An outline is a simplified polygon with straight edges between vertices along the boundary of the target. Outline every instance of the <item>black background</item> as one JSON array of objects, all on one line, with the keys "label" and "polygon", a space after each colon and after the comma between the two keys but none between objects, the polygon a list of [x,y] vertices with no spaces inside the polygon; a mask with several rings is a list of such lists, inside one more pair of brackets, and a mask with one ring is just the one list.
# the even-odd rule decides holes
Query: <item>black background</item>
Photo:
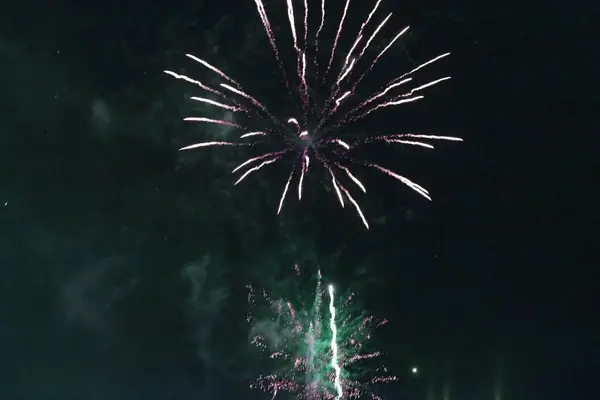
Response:
[{"label": "black background", "polygon": [[[4,399],[267,398],[246,388],[250,378],[265,371],[252,370],[252,358],[239,356],[246,347],[244,283],[253,278],[268,287],[270,278],[291,279],[293,262],[321,267],[327,275],[348,286],[359,286],[366,307],[392,321],[379,340],[401,381],[388,389],[387,398],[424,398],[429,390],[441,400],[443,384],[450,384],[452,399],[573,399],[593,397],[598,364],[597,269],[598,213],[596,112],[598,101],[592,21],[594,10],[574,3],[555,6],[540,2],[488,2],[474,6],[459,2],[388,2],[394,28],[413,27],[405,43],[380,68],[378,74],[394,77],[415,60],[422,61],[449,50],[452,57],[427,69],[428,79],[451,74],[453,78],[398,115],[387,113],[376,124],[462,136],[464,144],[442,144],[433,154],[410,148],[404,159],[381,154],[387,166],[397,167],[431,190],[434,200],[431,204],[390,179],[368,175],[369,196],[361,203],[373,226],[367,233],[351,210],[340,210],[315,178],[303,203],[289,202],[280,218],[274,213],[286,177],[267,170],[253,181],[233,188],[229,167],[243,160],[245,154],[212,149],[204,156],[177,153],[177,146],[202,133],[179,121],[191,111],[188,97],[199,92],[162,74],[163,69],[182,71],[199,78],[210,76],[183,56],[188,52],[209,58],[243,83],[250,81],[267,100],[273,93],[259,86],[279,73],[252,0],[216,2],[6,2],[0,17],[0,80],[1,84],[0,187],[0,397]],[[190,305],[184,265],[211,255],[207,283],[228,295],[224,305],[199,311]],[[266,4],[272,25],[287,33],[284,2]],[[356,6],[345,26],[358,26],[370,4]],[[503,365],[503,397],[493,397],[499,366]],[[413,364],[421,368],[418,378],[409,373]]]}]

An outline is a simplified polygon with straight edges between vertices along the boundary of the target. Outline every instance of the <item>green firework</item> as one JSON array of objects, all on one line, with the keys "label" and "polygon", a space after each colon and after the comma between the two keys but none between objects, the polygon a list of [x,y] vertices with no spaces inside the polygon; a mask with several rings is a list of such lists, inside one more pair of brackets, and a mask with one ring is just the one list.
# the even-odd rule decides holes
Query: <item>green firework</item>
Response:
[{"label": "green firework", "polygon": [[319,399],[333,399],[370,397],[375,399],[379,398],[374,391],[376,384],[396,380],[381,363],[382,352],[373,349],[371,341],[373,330],[387,323],[387,320],[378,320],[359,311],[353,304],[354,293],[336,297],[331,284],[325,292],[322,284],[323,278],[319,272],[317,276],[313,294],[306,299],[297,292],[295,302],[283,297],[275,299],[264,290],[259,294],[249,285],[248,301],[253,311],[247,318],[251,326],[250,339],[266,362],[269,374],[259,376],[251,386],[266,391],[274,397],[288,392],[295,398],[308,400]]}]

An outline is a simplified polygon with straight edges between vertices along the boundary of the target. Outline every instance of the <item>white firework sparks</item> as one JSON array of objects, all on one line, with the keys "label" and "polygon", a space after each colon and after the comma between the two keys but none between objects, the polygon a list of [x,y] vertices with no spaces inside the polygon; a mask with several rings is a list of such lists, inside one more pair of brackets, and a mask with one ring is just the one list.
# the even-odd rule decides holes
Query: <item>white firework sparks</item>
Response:
[{"label": "white firework sparks", "polygon": [[[293,164],[280,199],[277,214],[281,211],[292,181],[297,176],[298,199],[302,197],[304,179],[314,159],[326,169],[340,204],[344,207],[346,198],[353,206],[367,229],[369,225],[359,205],[343,182],[352,183],[365,193],[366,187],[349,168],[359,165],[375,169],[399,181],[430,201],[430,193],[417,183],[381,165],[352,158],[350,152],[358,146],[376,142],[391,143],[433,149],[432,140],[463,141],[457,137],[412,133],[366,134],[345,141],[341,136],[342,127],[362,119],[378,110],[414,102],[423,98],[423,90],[450,79],[443,77],[418,86],[406,89],[411,82],[413,73],[451,54],[443,53],[398,76],[393,77],[380,89],[364,98],[356,99],[356,88],[369,74],[388,49],[410,29],[406,26],[362,69],[357,66],[392,14],[387,15],[377,26],[372,21],[382,0],[378,0],[361,25],[338,73],[332,79],[331,72],[351,1],[346,0],[331,47],[326,67],[319,66],[317,54],[323,45],[320,39],[324,26],[329,22],[325,0],[313,12],[319,12],[320,25],[309,30],[309,11],[308,0],[303,0],[302,19],[296,17],[293,1],[287,0],[287,13],[292,36],[292,44],[296,57],[296,76],[291,84],[286,74],[275,36],[262,0],[254,0],[271,46],[283,75],[288,95],[298,95],[302,111],[296,116],[277,117],[264,104],[245,90],[241,84],[208,62],[191,54],[186,55],[220,77],[222,81],[216,89],[188,76],[169,71],[163,71],[173,77],[195,85],[223,101],[218,101],[204,97],[192,97],[192,99],[250,119],[247,124],[203,117],[187,117],[184,121],[227,126],[241,131],[237,141],[209,141],[192,144],[179,149],[188,150],[203,147],[228,146],[250,146],[254,148],[273,137],[283,137],[280,150],[264,152],[245,161],[231,172],[241,174],[234,184],[242,182],[246,177],[266,166],[293,157]],[[327,100],[322,104],[317,104],[307,72],[311,68],[316,81],[329,82]],[[251,129],[252,121],[267,120],[272,126],[268,129]]]}]

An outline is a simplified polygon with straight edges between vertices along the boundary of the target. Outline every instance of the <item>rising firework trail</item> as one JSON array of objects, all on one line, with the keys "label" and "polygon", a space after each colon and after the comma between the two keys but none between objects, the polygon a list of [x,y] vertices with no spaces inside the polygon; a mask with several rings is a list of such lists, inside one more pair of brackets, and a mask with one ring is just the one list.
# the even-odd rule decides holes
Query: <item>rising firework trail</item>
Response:
[{"label": "rising firework trail", "polygon": [[[354,294],[337,296],[332,285],[328,285],[325,291],[322,286],[322,277],[319,271],[315,292],[305,301],[300,300],[294,301],[284,298],[275,299],[273,295],[264,290],[258,292],[252,285],[248,285],[248,300],[251,310],[247,317],[250,327],[250,341],[258,350],[263,359],[268,361],[269,374],[261,375],[251,384],[251,388],[258,389],[270,394],[272,399],[286,392],[300,400],[323,400],[369,398],[373,400],[382,400],[376,392],[378,385],[396,381],[397,377],[390,375],[382,361],[383,353],[372,348],[372,337],[375,330],[387,324],[387,320],[365,315],[353,305]],[[330,296],[328,302],[323,301],[326,296]],[[303,297],[294,292],[293,297]]]},{"label": "rising firework trail", "polygon": [[[235,181],[236,185],[250,175],[266,166],[286,160],[291,161],[292,166],[279,201],[277,213],[281,211],[292,183],[296,178],[298,199],[302,198],[304,180],[314,162],[325,168],[335,193],[342,207],[349,201],[368,230],[369,225],[361,208],[348,187],[353,185],[366,194],[366,187],[352,170],[360,166],[376,170],[401,182],[426,199],[431,200],[429,192],[423,187],[404,176],[376,163],[356,158],[351,152],[358,147],[376,143],[397,144],[432,149],[434,140],[463,141],[457,137],[417,133],[388,133],[372,132],[346,137],[349,126],[383,109],[412,103],[423,99],[423,91],[451,78],[444,77],[410,88],[414,73],[451,54],[441,54],[400,75],[393,77],[379,89],[363,97],[355,90],[368,76],[389,48],[408,31],[409,27],[402,28],[369,62],[367,51],[391,17],[391,13],[380,19],[379,24],[374,23],[381,0],[377,1],[362,23],[338,71],[334,72],[340,39],[351,29],[346,22],[351,0],[346,0],[342,11],[331,15],[326,0],[321,0],[320,6],[309,9],[308,0],[303,0],[302,11],[294,9],[294,0],[287,0],[286,4],[296,68],[292,78],[285,71],[285,65],[293,61],[283,59],[263,1],[255,0],[256,7],[283,78],[287,92],[282,91],[281,95],[297,96],[300,108],[295,114],[281,116],[273,114],[266,105],[244,89],[242,85],[222,71],[206,61],[191,54],[186,55],[222,80],[218,87],[209,86],[201,81],[170,71],[163,72],[202,88],[210,97],[192,97],[192,99],[234,114],[237,122],[203,117],[188,117],[184,121],[225,126],[241,131],[237,140],[206,141],[185,146],[179,150],[188,150],[203,147],[226,147],[249,146],[256,149],[279,140],[279,149],[265,151],[244,161],[231,172],[240,175]],[[335,35],[330,43],[323,42],[324,28],[329,25],[336,27]],[[319,18],[318,26],[309,26],[309,14]],[[268,122],[269,128],[251,129],[259,122]],[[325,58],[318,56],[324,52],[328,54]],[[327,100],[317,99],[324,94]]]},{"label": "rising firework trail", "polygon": [[331,345],[330,345],[332,354],[331,359],[331,365],[335,372],[334,377],[334,384],[336,391],[336,400],[339,400],[343,395],[343,391],[340,378],[341,370],[339,363],[338,354],[337,331],[337,327],[335,318],[336,314],[336,311],[334,303],[334,290],[333,285],[329,285],[328,290],[329,288],[330,303],[329,307],[330,315],[330,328],[332,333],[331,336]]}]

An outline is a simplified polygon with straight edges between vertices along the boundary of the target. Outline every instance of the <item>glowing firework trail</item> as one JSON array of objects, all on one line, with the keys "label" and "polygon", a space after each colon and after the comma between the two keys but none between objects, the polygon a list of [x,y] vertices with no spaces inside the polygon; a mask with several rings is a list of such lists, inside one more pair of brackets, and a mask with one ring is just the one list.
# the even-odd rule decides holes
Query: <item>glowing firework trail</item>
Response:
[{"label": "glowing firework trail", "polygon": [[[376,400],[381,398],[374,392],[377,384],[395,381],[396,377],[388,374],[387,369],[379,360],[384,354],[380,351],[368,350],[373,331],[386,324],[388,320],[377,320],[371,316],[363,317],[353,311],[353,293],[337,300],[332,285],[328,285],[325,292],[321,286],[322,278],[319,271],[314,298],[312,305],[295,304],[284,298],[277,300],[263,290],[262,298],[271,312],[265,315],[253,314],[261,310],[260,301],[253,287],[248,284],[248,302],[252,312],[246,317],[251,327],[250,341],[269,362],[272,369],[271,373],[259,376],[250,386],[270,393],[273,399],[282,392],[288,392],[301,400],[327,400],[368,397]],[[365,363],[374,363],[366,376]],[[329,303],[323,304],[323,298],[329,292]]]},{"label": "glowing firework trail", "polygon": [[[349,131],[350,125],[377,111],[411,103],[424,98],[423,91],[451,78],[444,77],[409,88],[414,73],[451,54],[447,53],[439,55],[403,74],[392,78],[380,89],[363,98],[356,98],[356,88],[370,73],[391,46],[408,31],[409,27],[401,29],[371,61],[365,69],[359,61],[366,57],[368,50],[392,17],[391,12],[374,25],[381,0],[377,1],[362,23],[334,78],[328,78],[337,55],[340,39],[348,30],[345,25],[351,4],[350,0],[344,2],[343,10],[331,13],[326,5],[335,3],[321,0],[320,7],[315,7],[320,22],[313,27],[311,34],[308,0],[303,0],[303,12],[294,12],[294,0],[286,0],[286,5],[291,35],[290,45],[294,48],[297,80],[290,83],[284,67],[284,61],[280,55],[275,35],[262,0],[254,0],[260,18],[290,96],[298,96],[302,111],[298,116],[275,116],[265,104],[243,89],[242,85],[224,72],[206,61],[191,54],[185,55],[223,80],[217,87],[212,87],[190,77],[170,71],[163,71],[175,78],[196,85],[213,97],[218,97],[219,101],[212,98],[196,96],[191,99],[233,114],[233,118],[189,117],[184,121],[218,125],[242,131],[237,140],[202,142],[182,147],[180,151],[203,147],[230,146],[250,146],[255,148],[272,144],[279,139],[280,147],[276,152],[272,149],[245,161],[232,172],[241,174],[236,184],[265,166],[286,160],[293,161],[292,167],[280,198],[277,213],[281,212],[292,180],[297,179],[298,200],[302,198],[303,186],[313,158],[328,171],[335,194],[344,207],[344,196],[353,206],[365,226],[369,225],[357,201],[346,187],[346,183],[355,184],[362,192],[366,192],[365,186],[349,168],[359,165],[372,168],[399,181],[427,199],[431,200],[428,191],[411,180],[377,163],[356,160],[351,153],[357,147],[375,143],[397,144],[429,149],[434,147],[426,141],[437,140],[463,141],[456,137],[415,133],[401,133],[385,134],[373,132],[356,136],[349,141],[340,137]],[[319,56],[326,25],[336,29],[325,62],[325,72],[319,74]],[[317,95],[321,86],[310,87],[314,79],[330,86],[323,102],[318,102]],[[270,124],[270,128],[250,129],[259,119]],[[307,76],[309,67],[307,57],[313,59],[314,73]]]},{"label": "glowing firework trail", "polygon": [[335,320],[336,312],[334,304],[334,290],[332,285],[329,285],[329,289],[330,303],[329,307],[330,315],[330,328],[332,332],[331,343],[332,355],[331,360],[331,364],[335,371],[334,385],[337,393],[336,399],[340,399],[343,395],[343,390],[341,386],[340,380],[340,376],[341,370],[338,361],[337,329]]}]

